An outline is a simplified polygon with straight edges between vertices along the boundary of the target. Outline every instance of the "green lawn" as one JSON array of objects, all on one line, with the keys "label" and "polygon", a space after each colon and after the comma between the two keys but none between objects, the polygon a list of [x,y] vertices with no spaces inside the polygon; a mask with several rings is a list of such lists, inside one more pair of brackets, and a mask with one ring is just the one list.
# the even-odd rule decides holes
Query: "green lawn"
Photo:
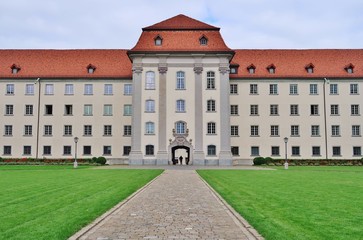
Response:
[{"label": "green lawn", "polygon": [[363,239],[363,167],[290,167],[288,171],[278,167],[276,171],[251,171],[229,170],[199,170],[198,173],[237,211],[268,240],[275,239]]},{"label": "green lawn", "polygon": [[0,166],[0,239],[66,239],[106,211],[111,208],[161,173],[163,170],[124,170],[120,169],[104,170],[85,167],[74,169],[70,166]]}]

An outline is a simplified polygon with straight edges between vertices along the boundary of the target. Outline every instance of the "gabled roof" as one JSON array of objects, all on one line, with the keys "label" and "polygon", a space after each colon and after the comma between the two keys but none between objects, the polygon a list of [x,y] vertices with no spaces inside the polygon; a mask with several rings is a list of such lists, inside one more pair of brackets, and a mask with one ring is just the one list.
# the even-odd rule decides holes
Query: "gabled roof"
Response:
[{"label": "gabled roof", "polygon": [[[322,78],[326,77],[337,78],[359,78],[363,77],[363,49],[317,49],[313,50],[235,50],[235,55],[232,60],[235,63],[239,63],[239,69],[238,74],[231,74],[230,78],[234,79],[243,78]],[[267,66],[273,64],[279,71],[275,74],[271,75],[265,70]],[[353,74],[349,74],[345,69],[346,66],[351,63],[355,66]],[[257,67],[256,68],[255,74],[250,74],[246,68],[252,64]],[[308,64],[313,64],[314,68],[314,73],[308,73],[305,68]]]},{"label": "gabled roof", "polygon": [[[132,79],[132,65],[126,53],[126,50],[0,50],[0,78],[86,78],[123,78]],[[22,68],[16,75],[11,73],[11,66],[15,63]],[[97,67],[97,71],[90,75],[86,69],[90,64]]]},{"label": "gabled roof", "polygon": [[158,30],[156,31],[175,30],[213,30],[218,31],[221,29],[202,22],[184,15],[182,14],[181,14],[174,17],[165,20],[150,26],[146,27],[141,30],[146,31],[153,31]]}]

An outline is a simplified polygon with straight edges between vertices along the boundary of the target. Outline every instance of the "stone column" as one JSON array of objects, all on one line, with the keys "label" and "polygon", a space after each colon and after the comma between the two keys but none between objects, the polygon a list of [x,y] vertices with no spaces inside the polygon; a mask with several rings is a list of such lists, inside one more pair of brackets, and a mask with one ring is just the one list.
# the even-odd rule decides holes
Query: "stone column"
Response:
[{"label": "stone column", "polygon": [[129,165],[143,165],[143,155],[141,149],[141,139],[142,135],[141,131],[142,127],[141,123],[142,115],[142,73],[143,69],[142,67],[141,58],[134,58],[133,61],[133,66],[132,70],[133,72],[133,86],[132,105],[133,109],[132,116],[132,130],[131,151],[129,157]]},{"label": "stone column", "polygon": [[203,108],[203,95],[202,80],[203,82],[202,75],[203,67],[201,61],[201,59],[196,59],[196,64],[194,65],[195,79],[195,141],[193,157],[193,165],[205,165],[205,156],[203,148],[203,128],[204,130],[203,121],[203,114],[205,110]]},{"label": "stone column", "polygon": [[232,165],[232,158],[230,140],[230,109],[229,92],[230,94],[229,86],[230,88],[229,79],[229,69],[228,62],[224,63],[221,63],[219,68],[220,74],[220,130],[220,143],[221,143],[219,155],[219,165]]},{"label": "stone column", "polygon": [[158,68],[159,74],[159,98],[158,121],[158,149],[156,163],[158,165],[168,165],[167,138],[167,128],[166,130],[167,123],[166,118],[167,120],[167,101],[166,97],[167,93],[167,78],[166,74],[167,70],[166,58],[161,58]]}]

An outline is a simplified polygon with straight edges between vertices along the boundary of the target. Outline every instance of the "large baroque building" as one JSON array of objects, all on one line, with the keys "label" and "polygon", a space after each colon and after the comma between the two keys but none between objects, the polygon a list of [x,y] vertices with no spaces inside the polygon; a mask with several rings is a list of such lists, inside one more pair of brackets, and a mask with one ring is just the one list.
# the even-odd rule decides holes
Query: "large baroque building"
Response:
[{"label": "large baroque building", "polygon": [[[0,50],[0,152],[0,158],[73,158],[77,149],[79,158],[105,156],[111,164],[168,164],[182,156],[184,164],[209,165],[251,164],[251,160],[257,156],[283,158],[285,154],[284,138],[288,137],[287,154],[289,159],[356,159],[362,157],[362,122],[361,108],[363,101],[363,49],[341,50],[244,50],[227,48],[218,28],[183,15],[179,15],[148,27],[144,27],[136,46],[130,50]],[[79,137],[78,145],[74,145],[74,137]]]}]

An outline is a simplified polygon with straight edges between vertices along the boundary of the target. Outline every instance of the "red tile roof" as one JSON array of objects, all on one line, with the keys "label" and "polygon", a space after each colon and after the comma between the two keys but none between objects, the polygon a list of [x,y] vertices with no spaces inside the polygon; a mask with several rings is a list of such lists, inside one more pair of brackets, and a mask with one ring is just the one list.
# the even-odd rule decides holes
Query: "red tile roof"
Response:
[{"label": "red tile roof", "polygon": [[169,30],[177,30],[181,31],[182,30],[213,30],[218,31],[221,29],[202,22],[184,15],[181,14],[163,21],[155,24],[148,27],[143,28],[143,31],[153,31],[158,30],[156,31]]},{"label": "red tile roof", "polygon": [[[132,79],[132,65],[126,53],[128,50],[0,50],[0,78],[71,78],[125,78]],[[95,69],[94,74],[89,74],[87,69],[91,64]],[[12,74],[11,67],[15,66],[20,69],[17,74]]]},{"label": "red tile roof", "polygon": [[[317,49],[315,50],[235,50],[236,54],[232,60],[233,63],[239,65],[238,73],[229,75],[231,79],[242,78],[322,78],[326,77],[349,78],[363,77],[363,49]],[[252,65],[256,66],[255,74],[250,74],[247,69],[247,67]],[[351,64],[355,67],[352,74],[347,73],[345,68]],[[275,66],[275,73],[271,74],[268,72],[267,67],[272,65]],[[306,68],[310,63],[314,68],[313,73],[307,73]]]}]

